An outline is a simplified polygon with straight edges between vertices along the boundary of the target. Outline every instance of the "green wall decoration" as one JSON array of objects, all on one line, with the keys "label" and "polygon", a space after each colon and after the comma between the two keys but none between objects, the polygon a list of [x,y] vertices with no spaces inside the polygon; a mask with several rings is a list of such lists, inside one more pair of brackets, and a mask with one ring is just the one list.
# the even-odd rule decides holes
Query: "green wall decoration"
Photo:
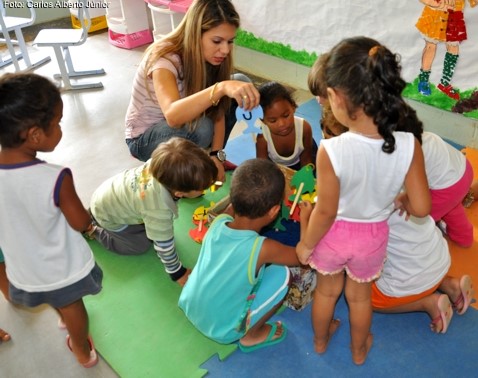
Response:
[{"label": "green wall decoration", "polygon": [[[253,33],[240,29],[236,36],[235,43],[239,46],[254,50],[259,52],[302,65],[307,67],[311,67],[319,56],[315,53],[310,53],[304,50],[300,51],[293,50],[290,46],[276,42],[270,42],[260,37],[256,37]],[[424,96],[417,91],[418,82],[418,78],[408,84],[403,93],[404,97],[418,101],[444,110],[454,112],[453,108],[456,102],[438,90],[434,84],[430,84],[432,92],[430,96]],[[472,96],[478,89],[475,88],[461,92],[461,98],[470,100]],[[476,104],[475,110],[462,113],[466,117],[478,119],[478,104]]]},{"label": "green wall decoration", "polygon": [[254,36],[254,34],[240,29],[236,36],[235,43],[239,46],[245,47],[257,51],[302,65],[311,67],[316,60],[318,56],[316,53],[310,53],[304,50],[300,51],[296,51],[291,48],[290,45],[286,45],[276,42],[270,42],[258,37]]}]

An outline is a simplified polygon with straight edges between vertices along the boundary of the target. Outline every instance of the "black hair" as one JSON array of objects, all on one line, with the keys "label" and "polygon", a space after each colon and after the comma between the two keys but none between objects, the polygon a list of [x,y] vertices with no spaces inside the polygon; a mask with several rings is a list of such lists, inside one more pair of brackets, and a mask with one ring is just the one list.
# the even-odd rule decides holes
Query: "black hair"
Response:
[{"label": "black hair", "polygon": [[0,145],[4,148],[14,148],[19,146],[25,141],[21,134],[35,126],[47,131],[54,116],[56,107],[62,101],[60,91],[55,84],[45,77],[31,73],[7,73],[0,77]]},{"label": "black hair", "polygon": [[258,90],[260,94],[260,104],[263,110],[270,106],[276,101],[281,100],[285,100],[289,102],[296,109],[298,105],[292,96],[292,91],[288,89],[283,85],[274,81],[266,82],[259,86]]},{"label": "black hair", "polygon": [[285,179],[283,173],[276,164],[269,160],[265,159],[250,159],[242,163],[234,172],[231,183],[230,196],[232,205],[236,214],[240,216],[244,216],[251,219],[256,219],[265,215],[273,207],[282,203],[285,187]]},{"label": "black hair", "polygon": [[[396,130],[413,129],[422,127],[415,113],[405,101],[401,95],[406,83],[401,77],[400,57],[375,40],[367,37],[360,36],[342,40],[323,57],[318,59],[310,73],[308,81],[311,92],[318,91],[328,87],[338,89],[345,94],[349,117],[354,118],[354,112],[361,106],[366,115],[372,118],[384,140],[382,148],[383,152],[392,153],[395,149],[395,139],[392,133]],[[315,77],[311,76],[318,72],[321,74]],[[317,81],[325,81],[325,83],[317,83]]]}]

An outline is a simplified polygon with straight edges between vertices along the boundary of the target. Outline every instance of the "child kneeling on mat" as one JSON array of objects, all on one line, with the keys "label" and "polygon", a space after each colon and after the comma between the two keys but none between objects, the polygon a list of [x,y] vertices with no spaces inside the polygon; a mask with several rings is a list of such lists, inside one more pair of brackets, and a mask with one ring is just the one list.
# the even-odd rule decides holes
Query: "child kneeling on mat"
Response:
[{"label": "child kneeling on mat", "polygon": [[266,322],[274,315],[281,305],[289,289],[289,271],[286,266],[300,265],[294,248],[259,235],[260,230],[274,220],[280,210],[285,187],[285,180],[281,171],[273,162],[263,159],[251,159],[240,165],[235,171],[232,178],[230,195],[232,208],[216,218],[205,236],[197,263],[181,293],[179,305],[189,319],[203,334],[217,342],[225,344],[239,341],[239,348],[244,352],[251,352],[260,348],[279,343],[285,338],[287,329],[280,321]]},{"label": "child kneeling on mat", "polygon": [[178,217],[177,201],[181,198],[195,198],[201,196],[204,190],[210,187],[217,179],[218,169],[206,152],[197,145],[186,139],[175,137],[158,145],[149,160],[138,167],[126,170],[105,181],[93,192],[90,210],[96,224],[90,235],[107,249],[122,255],[137,255],[145,253],[153,246],[172,280],[183,286],[191,271],[183,266],[176,251],[174,235],[174,219]]}]

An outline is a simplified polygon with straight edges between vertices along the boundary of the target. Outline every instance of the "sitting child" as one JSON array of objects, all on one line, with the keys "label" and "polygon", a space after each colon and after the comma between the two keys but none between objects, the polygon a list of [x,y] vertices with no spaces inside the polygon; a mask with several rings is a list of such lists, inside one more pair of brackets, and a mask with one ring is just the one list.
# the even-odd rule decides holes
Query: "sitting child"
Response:
[{"label": "sitting child", "polygon": [[239,340],[239,348],[244,352],[249,352],[278,343],[285,338],[287,329],[281,322],[266,322],[276,312],[281,305],[288,291],[289,271],[284,265],[289,266],[299,265],[294,248],[259,235],[259,231],[275,219],[281,207],[285,185],[285,180],[282,172],[274,163],[264,159],[252,159],[244,162],[235,171],[232,178],[230,196],[233,215],[221,214],[213,222],[204,239],[197,263],[181,293],[179,305],[191,322],[206,336],[220,343],[231,343]]},{"label": "sitting child", "polygon": [[[91,229],[91,218],[83,206],[75,190],[70,169],[40,161],[36,156],[38,152],[52,152],[61,140],[62,134],[60,123],[63,113],[63,104],[59,90],[50,80],[35,74],[4,74],[0,79],[0,206],[0,238],[8,282],[8,299],[13,303],[29,307],[48,304],[57,310],[68,332],[67,345],[82,365],[87,368],[94,366],[99,359],[88,331],[88,315],[82,299],[85,295],[96,294],[101,290],[103,272],[96,264],[91,250],[81,233]],[[2,275],[2,292],[6,284],[5,279]]]},{"label": "sitting child", "polygon": [[460,278],[453,277],[447,274],[451,264],[451,260],[447,243],[431,217],[419,218],[411,217],[407,220],[397,212],[392,213],[388,221],[390,228],[389,240],[387,247],[387,257],[380,278],[372,284],[372,304],[374,311],[386,313],[401,313],[421,311],[428,313],[432,321],[430,327],[433,332],[440,333],[446,333],[452,316],[452,306],[460,315],[465,313],[473,299],[474,291],[471,276],[464,275]]},{"label": "sitting child", "polygon": [[92,195],[90,210],[96,224],[92,236],[107,249],[123,255],[138,255],[146,252],[153,246],[172,280],[183,286],[186,281],[190,271],[183,266],[175,249],[173,221],[178,215],[177,202],[181,197],[194,198],[199,196],[215,182],[218,172],[217,167],[204,150],[192,142],[182,138],[175,137],[157,147],[148,161],[137,168],[130,169],[118,174],[104,182]]},{"label": "sitting child", "polygon": [[262,129],[262,134],[257,135],[256,148],[256,157],[259,158],[269,159],[276,163],[298,170],[308,164],[315,164],[317,149],[317,145],[313,138],[311,126],[305,119],[295,116],[297,105],[290,92],[282,85],[276,82],[268,82],[260,86],[259,90],[261,98],[260,103],[264,113]]}]

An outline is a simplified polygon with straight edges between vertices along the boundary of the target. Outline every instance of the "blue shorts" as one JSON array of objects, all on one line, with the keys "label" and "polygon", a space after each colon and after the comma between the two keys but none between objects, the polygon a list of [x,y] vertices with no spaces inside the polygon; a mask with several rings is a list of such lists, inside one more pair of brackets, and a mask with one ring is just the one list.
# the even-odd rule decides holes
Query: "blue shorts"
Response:
[{"label": "blue shorts", "polygon": [[387,221],[371,223],[350,222],[342,220],[334,221],[334,223],[330,229],[317,245],[314,250],[309,262],[310,266],[322,274],[337,274],[345,269],[349,277],[355,281],[360,282],[369,282],[379,277],[386,257],[386,250],[388,242],[389,230]]},{"label": "blue shorts", "polygon": [[10,282],[9,287],[9,295],[12,302],[29,307],[34,307],[43,304],[48,304],[55,308],[61,308],[73,303],[87,295],[93,295],[99,293],[102,287],[103,272],[99,266],[95,264],[95,266],[87,276],[79,281],[69,286],[56,290],[45,292],[27,292],[16,288]]},{"label": "blue shorts", "polygon": [[254,325],[270,311],[275,306],[281,302],[285,297],[289,289],[290,272],[287,267],[279,265],[269,265],[264,268],[261,285],[256,293],[256,296],[250,307],[250,328]]},{"label": "blue shorts", "polygon": [[4,258],[1,248],[0,251],[0,263],[4,263]]}]

